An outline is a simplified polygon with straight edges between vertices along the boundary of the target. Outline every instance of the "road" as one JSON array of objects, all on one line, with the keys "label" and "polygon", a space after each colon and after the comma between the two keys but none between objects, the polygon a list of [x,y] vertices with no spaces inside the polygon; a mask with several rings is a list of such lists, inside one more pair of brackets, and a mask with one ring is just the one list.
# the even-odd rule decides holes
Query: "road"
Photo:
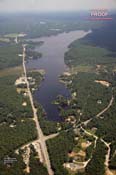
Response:
[{"label": "road", "polygon": [[107,107],[99,113],[95,116],[98,117],[99,117],[104,113],[112,106],[114,99],[113,94],[112,97]]},{"label": "road", "polygon": [[45,162],[48,172],[49,175],[54,175],[53,170],[52,170],[50,161],[49,156],[47,149],[46,143],[44,137],[42,130],[39,123],[37,114],[37,110],[34,105],[33,97],[31,92],[29,83],[27,77],[27,72],[25,62],[26,64],[26,59],[25,61],[26,55],[26,47],[27,46],[23,45],[23,67],[25,79],[25,81],[27,85],[27,89],[31,105],[33,113],[33,116],[35,121],[37,132],[37,134],[40,145],[43,157],[44,157]]},{"label": "road", "polygon": [[98,118],[108,110],[112,105],[114,100],[114,96],[112,95],[111,99],[107,107],[106,107],[94,117],[83,122],[81,123],[84,124],[86,127],[95,117]]},{"label": "road", "polygon": [[[48,172],[49,175],[54,175],[54,173],[51,167],[51,165],[49,157],[48,150],[47,152],[46,140],[51,139],[57,136],[59,134],[48,135],[50,136],[44,136],[44,135],[40,126],[37,114],[37,110],[34,105],[34,102],[33,97],[31,92],[29,83],[27,77],[27,72],[25,62],[26,62],[25,57],[26,59],[26,48],[24,44],[23,47],[23,67],[25,79],[27,86],[28,93],[31,105],[33,111],[33,115],[36,126],[37,132],[37,137],[38,135],[37,141],[39,142],[41,150],[41,156],[42,154],[44,158],[44,162],[46,165]],[[105,163],[105,165],[107,169],[109,165],[110,151],[110,144],[109,144],[102,139],[100,140],[105,144],[108,149],[107,156],[106,154],[106,159],[104,165]],[[104,113],[112,106],[114,99],[113,95],[107,107],[95,116],[98,117],[99,117]],[[92,134],[84,129],[84,128],[81,127],[81,128],[85,133],[90,135],[94,137],[95,138],[94,149],[96,148],[96,145],[98,137],[96,135]],[[87,161],[82,163],[84,163],[84,167],[86,167],[89,162],[90,161],[92,157]],[[84,122],[82,123],[86,125],[92,120],[92,119],[90,119]],[[35,142],[34,140],[33,142]]]},{"label": "road", "polygon": [[[100,139],[103,144],[105,144],[106,148],[107,146],[107,150],[108,150],[106,155],[104,164],[106,169],[106,172],[109,172],[109,175],[113,175],[111,171],[109,169],[110,153],[111,151],[110,144],[112,143],[107,143],[106,141],[101,138],[102,139]],[[89,132],[82,127],[80,128],[87,134],[95,138],[94,146],[94,150],[96,148],[96,144],[98,139],[98,135],[97,137],[96,135]],[[92,155],[91,158],[85,163],[85,167],[86,167],[88,163],[89,163],[92,158]]]},{"label": "road", "polygon": [[105,162],[106,169],[108,169],[109,165],[110,157],[111,148],[110,147],[111,143],[108,143],[102,139],[101,140],[105,145],[106,146],[108,151],[107,152]]}]

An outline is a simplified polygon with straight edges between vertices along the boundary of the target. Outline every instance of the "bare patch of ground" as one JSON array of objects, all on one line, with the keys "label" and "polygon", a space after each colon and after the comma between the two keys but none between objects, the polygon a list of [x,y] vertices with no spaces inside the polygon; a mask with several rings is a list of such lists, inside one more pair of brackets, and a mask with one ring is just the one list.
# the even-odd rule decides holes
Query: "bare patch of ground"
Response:
[{"label": "bare patch of ground", "polygon": [[104,86],[109,87],[111,84],[109,82],[101,80],[95,80],[96,83],[99,83]]}]

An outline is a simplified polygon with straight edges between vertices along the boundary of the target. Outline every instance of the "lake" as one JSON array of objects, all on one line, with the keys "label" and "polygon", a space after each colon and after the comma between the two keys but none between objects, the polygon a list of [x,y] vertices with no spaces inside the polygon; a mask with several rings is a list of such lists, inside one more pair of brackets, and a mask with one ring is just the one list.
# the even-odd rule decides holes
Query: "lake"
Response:
[{"label": "lake", "polygon": [[67,33],[62,33],[58,35],[54,36],[37,38],[32,40],[33,41],[44,41],[44,44],[41,46],[36,48],[35,50],[42,53],[42,58],[41,58],[37,60],[30,60],[27,64],[27,68],[33,68],[40,69],[44,69],[46,73],[45,78],[46,79],[42,82],[40,87],[36,92],[34,96],[34,97],[44,108],[47,114],[47,118],[50,120],[55,121],[60,121],[62,120],[57,109],[57,106],[50,103],[60,94],[66,97],[70,97],[70,93],[68,89],[61,83],[59,81],[58,76],[62,74],[65,70],[66,72],[67,67],[64,62],[64,55],[67,50],[70,43],[77,39],[79,39],[85,36],[88,32],[83,31],[81,30],[77,30],[79,31],[74,31]]}]

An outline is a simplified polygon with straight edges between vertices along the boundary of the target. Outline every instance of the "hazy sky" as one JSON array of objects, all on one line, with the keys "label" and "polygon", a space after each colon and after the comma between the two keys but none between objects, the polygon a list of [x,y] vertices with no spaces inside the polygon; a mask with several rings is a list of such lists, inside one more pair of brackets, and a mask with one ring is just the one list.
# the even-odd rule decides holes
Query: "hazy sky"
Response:
[{"label": "hazy sky", "polygon": [[0,11],[34,11],[34,10],[39,11],[58,11],[75,10],[85,9],[106,8],[110,9],[115,8],[116,10],[116,0],[0,0]]}]

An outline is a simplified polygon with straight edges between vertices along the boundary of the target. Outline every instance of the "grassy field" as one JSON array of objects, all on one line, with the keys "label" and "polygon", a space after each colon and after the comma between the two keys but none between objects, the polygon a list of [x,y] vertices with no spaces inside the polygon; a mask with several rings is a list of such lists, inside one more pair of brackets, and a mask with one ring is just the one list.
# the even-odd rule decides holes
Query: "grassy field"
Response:
[{"label": "grassy field", "polygon": [[11,41],[7,38],[0,38],[0,42],[4,42],[9,43]]},{"label": "grassy field", "polygon": [[12,33],[4,35],[4,37],[9,38],[14,38],[18,37],[19,34],[17,33]]},{"label": "grassy field", "polygon": [[5,68],[7,69],[0,70],[0,77],[3,77],[9,75],[19,75],[20,71],[21,73],[23,68],[21,67],[23,66],[16,66],[18,67],[9,68]]},{"label": "grassy field", "polygon": [[96,70],[93,70],[93,67],[88,65],[78,65],[76,66],[71,68],[71,73],[74,74],[80,72],[91,72]]},{"label": "grassy field", "polygon": [[22,47],[19,43],[19,45],[11,44],[9,45],[0,47],[0,69],[4,69],[6,68],[13,67],[21,65],[22,61],[22,57],[17,56],[22,53]]}]

